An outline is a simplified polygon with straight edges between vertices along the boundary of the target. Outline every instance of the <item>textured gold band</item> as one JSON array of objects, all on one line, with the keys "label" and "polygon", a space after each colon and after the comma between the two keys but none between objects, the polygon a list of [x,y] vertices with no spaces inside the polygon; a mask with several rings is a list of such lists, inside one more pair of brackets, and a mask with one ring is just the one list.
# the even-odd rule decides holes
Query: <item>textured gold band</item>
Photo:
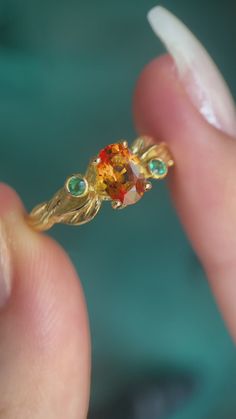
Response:
[{"label": "textured gold band", "polygon": [[162,179],[166,177],[168,170],[174,163],[171,153],[165,143],[155,143],[151,137],[143,136],[136,139],[129,149],[128,142],[124,140],[106,147],[99,153],[98,157],[92,160],[84,176],[78,173],[68,177],[63,187],[57,191],[55,195],[51,199],[36,206],[27,217],[28,224],[38,231],[48,230],[56,223],[63,223],[73,225],[80,225],[88,222],[94,218],[101,206],[102,201],[107,200],[111,201],[113,208],[123,208],[138,201],[147,190],[151,189],[152,185],[149,179]]}]

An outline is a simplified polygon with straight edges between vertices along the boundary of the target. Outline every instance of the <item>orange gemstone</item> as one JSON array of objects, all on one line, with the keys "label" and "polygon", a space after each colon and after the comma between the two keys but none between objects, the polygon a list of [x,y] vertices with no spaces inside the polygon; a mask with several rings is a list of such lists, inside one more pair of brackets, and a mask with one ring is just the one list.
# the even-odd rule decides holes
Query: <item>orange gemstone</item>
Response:
[{"label": "orange gemstone", "polygon": [[117,144],[112,144],[103,149],[99,154],[100,162],[97,166],[97,186],[100,193],[108,195],[113,200],[119,201],[124,205],[129,205],[135,203],[143,196],[145,189],[145,180],[138,157],[131,152],[123,143],[115,143]]}]

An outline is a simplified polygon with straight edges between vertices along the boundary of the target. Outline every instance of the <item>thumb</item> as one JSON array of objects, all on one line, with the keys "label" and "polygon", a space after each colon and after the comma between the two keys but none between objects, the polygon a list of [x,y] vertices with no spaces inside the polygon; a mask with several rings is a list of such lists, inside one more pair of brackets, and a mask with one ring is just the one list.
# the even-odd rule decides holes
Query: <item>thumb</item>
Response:
[{"label": "thumb", "polygon": [[229,92],[217,69],[204,49],[183,24],[163,8],[157,7],[150,13],[149,18],[154,29],[165,42],[172,55],[159,58],[150,63],[143,72],[138,82],[134,102],[134,113],[137,128],[139,132],[154,136],[159,141],[166,141],[169,145],[176,163],[170,182],[170,186],[175,206],[188,235],[205,269],[216,297],[233,336],[236,340],[236,188],[236,139],[232,137],[236,132],[235,108]]},{"label": "thumb", "polygon": [[0,417],[7,419],[19,418],[50,419],[85,419],[87,410],[89,387],[89,342],[86,311],[82,292],[73,267],[64,251],[50,238],[34,232],[25,224],[24,220],[22,204],[14,191],[2,183],[0,189],[0,354],[1,373],[0,378]]}]

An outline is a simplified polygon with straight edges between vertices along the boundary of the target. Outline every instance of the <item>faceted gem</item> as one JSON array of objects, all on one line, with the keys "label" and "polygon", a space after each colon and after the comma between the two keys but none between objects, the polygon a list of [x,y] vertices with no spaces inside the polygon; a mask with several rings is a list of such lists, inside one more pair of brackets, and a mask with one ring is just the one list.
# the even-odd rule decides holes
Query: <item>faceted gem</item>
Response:
[{"label": "faceted gem", "polygon": [[83,177],[78,175],[74,175],[76,176],[72,176],[68,181],[67,186],[68,190],[71,194],[72,195],[77,197],[83,195],[85,192],[87,188],[87,183]]},{"label": "faceted gem", "polygon": [[168,169],[166,164],[163,160],[159,159],[153,159],[149,161],[148,166],[150,172],[152,176],[157,178],[164,177],[167,173]]},{"label": "faceted gem", "polygon": [[121,202],[124,205],[128,205],[133,204],[139,200],[143,195],[145,191],[145,179],[140,162],[139,158],[130,151],[127,146],[122,143],[115,143],[117,144],[112,144],[103,149],[99,154],[100,161],[97,166],[97,186],[98,192],[111,198],[112,200]]}]

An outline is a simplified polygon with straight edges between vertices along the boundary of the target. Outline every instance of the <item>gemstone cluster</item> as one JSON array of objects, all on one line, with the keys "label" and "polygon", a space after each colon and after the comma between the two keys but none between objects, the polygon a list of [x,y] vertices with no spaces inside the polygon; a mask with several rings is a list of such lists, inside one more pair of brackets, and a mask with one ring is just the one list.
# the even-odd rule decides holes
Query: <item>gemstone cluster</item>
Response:
[{"label": "gemstone cluster", "polygon": [[[129,149],[128,142],[124,141],[108,145],[100,151],[98,155],[91,163],[85,175],[76,174],[67,179],[66,188],[70,195],[76,198],[91,196],[92,193],[96,202],[107,200],[111,200],[113,208],[124,208],[125,206],[133,204],[140,200],[146,191],[151,189],[152,185],[149,179],[161,179],[165,178],[168,172],[168,167],[174,164],[167,147],[164,143],[157,145],[146,145],[143,138],[139,138]],[[88,211],[91,209],[88,205]]]},{"label": "gemstone cluster", "polygon": [[57,191],[49,201],[43,202],[35,207],[29,215],[29,224],[37,231],[49,230],[55,223],[63,223],[71,225],[82,225],[92,220],[101,208],[103,201],[108,200],[114,209],[122,208],[135,203],[140,200],[146,191],[150,190],[152,187],[150,180],[155,179],[157,180],[165,178],[170,168],[175,164],[171,153],[167,146],[164,142],[158,143],[154,141],[151,137],[144,135],[135,139],[129,149],[127,141],[123,140],[119,142],[109,145],[102,149],[96,157],[91,160],[84,174],[76,173],[67,178],[62,188]]}]

